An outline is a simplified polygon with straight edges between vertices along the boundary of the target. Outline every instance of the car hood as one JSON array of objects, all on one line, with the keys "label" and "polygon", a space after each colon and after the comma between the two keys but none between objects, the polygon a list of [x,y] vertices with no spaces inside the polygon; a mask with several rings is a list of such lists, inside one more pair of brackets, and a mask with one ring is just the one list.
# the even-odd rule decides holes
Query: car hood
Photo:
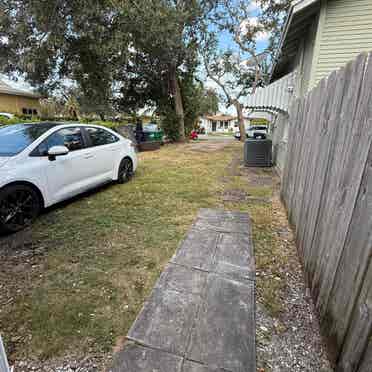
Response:
[{"label": "car hood", "polygon": [[10,159],[10,157],[1,157],[0,155],[0,168],[6,164]]}]

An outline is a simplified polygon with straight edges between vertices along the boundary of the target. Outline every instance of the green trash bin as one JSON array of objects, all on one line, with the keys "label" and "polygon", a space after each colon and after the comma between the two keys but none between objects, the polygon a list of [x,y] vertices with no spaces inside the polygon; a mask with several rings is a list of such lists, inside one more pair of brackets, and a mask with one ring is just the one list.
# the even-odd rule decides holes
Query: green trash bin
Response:
[{"label": "green trash bin", "polygon": [[164,132],[161,130],[157,124],[150,123],[150,124],[143,125],[144,141],[157,142],[159,142],[163,143]]}]

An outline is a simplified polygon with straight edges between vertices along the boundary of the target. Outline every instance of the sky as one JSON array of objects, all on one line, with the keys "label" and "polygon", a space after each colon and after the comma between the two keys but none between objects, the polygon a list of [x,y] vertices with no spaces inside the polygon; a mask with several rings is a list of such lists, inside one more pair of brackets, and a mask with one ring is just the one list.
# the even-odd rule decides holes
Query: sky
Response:
[{"label": "sky", "polygon": [[[238,48],[231,35],[227,32],[222,32],[218,35],[219,47],[222,50],[227,50],[229,49],[238,51]],[[268,33],[261,33],[257,35],[256,43],[257,51],[258,53],[265,50],[268,45],[268,41],[270,36]],[[260,5],[259,0],[250,1],[250,7],[252,17],[249,22],[253,24],[257,24],[257,16],[260,11]],[[205,81],[206,87],[216,90],[218,93],[223,95],[221,89],[215,82],[208,78],[203,70],[200,70],[201,79]],[[221,103],[219,107],[219,112],[226,113],[232,115],[236,115],[236,111],[234,107],[226,108],[225,104]],[[247,0],[247,4],[249,1]]]},{"label": "sky", "polygon": [[26,82],[21,78],[18,79],[18,81],[11,80],[6,76],[2,74],[0,74],[0,79],[6,83],[6,84],[10,85],[15,88],[17,88],[23,90],[32,90],[32,87]]}]

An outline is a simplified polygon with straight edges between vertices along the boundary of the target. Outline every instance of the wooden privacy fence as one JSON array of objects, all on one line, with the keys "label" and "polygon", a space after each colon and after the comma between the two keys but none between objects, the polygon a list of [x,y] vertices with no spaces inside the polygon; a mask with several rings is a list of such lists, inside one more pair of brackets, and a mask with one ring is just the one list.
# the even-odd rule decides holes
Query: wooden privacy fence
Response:
[{"label": "wooden privacy fence", "polygon": [[302,258],[305,273],[320,319],[322,332],[327,337],[338,372],[372,372],[372,144],[372,55],[362,54],[344,68],[334,72],[305,97],[294,102],[291,111],[287,158],[283,176],[282,197],[286,205],[290,221],[295,227],[298,250]]}]

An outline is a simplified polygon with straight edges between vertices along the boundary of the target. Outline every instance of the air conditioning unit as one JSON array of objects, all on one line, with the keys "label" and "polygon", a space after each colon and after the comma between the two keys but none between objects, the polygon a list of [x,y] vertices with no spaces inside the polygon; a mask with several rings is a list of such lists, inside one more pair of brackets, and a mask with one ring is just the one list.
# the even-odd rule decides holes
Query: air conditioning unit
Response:
[{"label": "air conditioning unit", "polygon": [[244,156],[245,166],[250,167],[272,167],[272,141],[268,139],[249,139],[245,142],[244,149]]}]

